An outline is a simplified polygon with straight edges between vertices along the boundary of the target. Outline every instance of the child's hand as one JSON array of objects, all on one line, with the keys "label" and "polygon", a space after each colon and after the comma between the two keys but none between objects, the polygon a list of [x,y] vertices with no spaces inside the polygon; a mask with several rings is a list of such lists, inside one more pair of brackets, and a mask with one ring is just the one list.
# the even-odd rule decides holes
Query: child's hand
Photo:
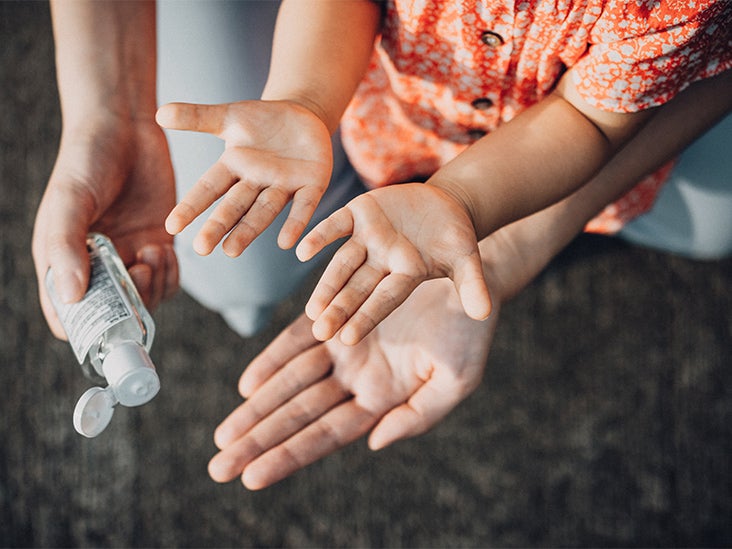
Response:
[{"label": "child's hand", "polygon": [[356,344],[405,300],[418,284],[429,279],[447,276],[453,280],[465,312],[473,319],[485,319],[491,312],[491,302],[484,278],[474,229],[467,214],[450,195],[433,186],[414,183],[379,188],[359,196],[317,225],[298,245],[296,252],[301,261],[308,260],[330,243],[350,234],[351,238],[336,252],[306,306],[306,315],[314,321],[313,333],[316,338],[324,341],[333,337],[343,327],[340,338],[344,344]]},{"label": "child's hand", "polygon": [[237,103],[210,105],[171,103],[159,108],[156,119],[164,128],[211,133],[226,141],[225,151],[170,213],[166,221],[166,228],[172,235],[180,232],[220,197],[224,197],[204,224],[194,241],[194,248],[199,254],[208,255],[227,234],[222,250],[229,256],[238,256],[275,218],[292,199],[292,207],[278,237],[278,243],[283,249],[293,246],[304,230],[327,186],[332,169],[332,153],[329,132],[320,119],[304,107],[288,102],[243,101]]}]

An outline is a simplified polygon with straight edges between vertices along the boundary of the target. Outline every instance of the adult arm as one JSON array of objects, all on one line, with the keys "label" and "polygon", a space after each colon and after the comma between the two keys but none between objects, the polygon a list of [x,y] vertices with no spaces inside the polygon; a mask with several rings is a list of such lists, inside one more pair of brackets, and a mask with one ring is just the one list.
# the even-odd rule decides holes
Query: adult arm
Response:
[{"label": "adult arm", "polygon": [[36,216],[33,239],[33,251],[42,308],[53,333],[59,337],[65,337],[45,290],[44,278],[51,267],[55,285],[63,301],[73,302],[81,298],[88,284],[89,264],[85,244],[87,232],[94,230],[106,233],[116,244],[147,305],[153,305],[177,289],[177,263],[172,247],[172,239],[163,229],[164,216],[174,202],[173,176],[164,135],[154,122],[155,104],[155,11],[153,2],[130,2],[58,1],[51,4],[56,51],[57,76],[63,125],[58,156]]}]

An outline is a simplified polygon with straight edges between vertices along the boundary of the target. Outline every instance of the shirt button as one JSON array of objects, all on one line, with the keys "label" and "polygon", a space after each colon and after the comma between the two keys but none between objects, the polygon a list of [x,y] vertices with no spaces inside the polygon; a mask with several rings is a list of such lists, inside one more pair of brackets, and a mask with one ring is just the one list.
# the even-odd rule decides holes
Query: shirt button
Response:
[{"label": "shirt button", "polygon": [[504,42],[503,38],[498,34],[494,32],[490,31],[485,31],[480,35],[480,40],[487,46],[493,48],[497,47],[503,44]]},{"label": "shirt button", "polygon": [[475,128],[476,129],[470,129],[467,133],[468,137],[473,141],[476,141],[485,136],[487,132],[483,130]]},{"label": "shirt button", "polygon": [[471,104],[475,109],[480,110],[486,110],[493,106],[493,101],[488,98],[484,97],[482,98],[478,98],[471,102]]}]

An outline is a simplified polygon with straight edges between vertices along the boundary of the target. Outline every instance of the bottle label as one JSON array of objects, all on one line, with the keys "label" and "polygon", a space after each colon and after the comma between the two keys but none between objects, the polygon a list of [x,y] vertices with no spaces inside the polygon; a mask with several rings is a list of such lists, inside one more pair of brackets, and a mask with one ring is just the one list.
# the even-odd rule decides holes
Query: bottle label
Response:
[{"label": "bottle label", "polygon": [[89,287],[84,297],[80,302],[72,304],[61,303],[56,296],[50,272],[48,279],[49,291],[60,320],[64,328],[75,355],[79,363],[83,364],[86,356],[94,343],[98,341],[105,332],[117,324],[131,317],[133,313],[130,306],[97,248],[91,247],[90,252],[91,270]]}]

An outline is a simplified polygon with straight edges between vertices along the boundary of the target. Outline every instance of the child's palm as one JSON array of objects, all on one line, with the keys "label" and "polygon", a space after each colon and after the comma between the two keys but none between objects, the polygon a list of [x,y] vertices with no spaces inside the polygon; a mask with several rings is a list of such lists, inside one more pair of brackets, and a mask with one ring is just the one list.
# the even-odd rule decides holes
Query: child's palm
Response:
[{"label": "child's palm", "polygon": [[327,129],[319,119],[308,110],[292,103],[281,102],[244,101],[238,103],[214,105],[171,104],[162,107],[157,117],[160,124],[166,128],[211,133],[226,141],[226,149],[217,162],[213,164],[172,211],[166,221],[166,227],[173,235],[180,232],[219,198],[224,197],[203,225],[194,242],[195,250],[206,255],[226,236],[223,246],[226,255],[238,256],[275,218],[292,199],[292,207],[279,235],[279,245],[284,248],[290,248],[302,234],[327,186],[332,168],[331,142]]},{"label": "child's palm", "polygon": [[434,187],[415,183],[378,189],[360,196],[319,224],[303,239],[297,250],[300,260],[307,260],[336,239],[353,235],[338,251],[326,269],[306,307],[307,315],[314,320],[313,333],[318,339],[327,340],[342,328],[341,341],[354,345],[403,302],[420,283],[429,279],[448,276],[454,281],[466,313],[473,318],[482,319],[490,314],[490,300],[483,276],[475,233],[468,216],[446,193]]}]

